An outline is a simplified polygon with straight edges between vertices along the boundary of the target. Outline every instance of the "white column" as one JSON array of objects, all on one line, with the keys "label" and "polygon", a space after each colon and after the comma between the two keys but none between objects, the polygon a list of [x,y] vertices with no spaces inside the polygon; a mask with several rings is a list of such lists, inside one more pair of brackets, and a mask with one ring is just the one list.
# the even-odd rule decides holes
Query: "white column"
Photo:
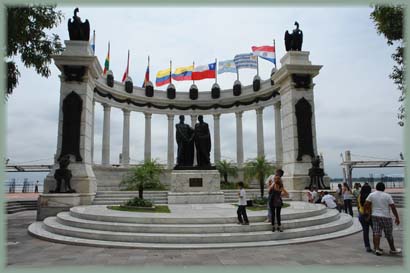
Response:
[{"label": "white column", "polygon": [[[195,125],[197,121],[197,115],[191,115],[191,126],[194,130],[195,129]],[[194,158],[193,165],[196,166],[197,164],[197,162],[196,149],[194,145]]]},{"label": "white column", "polygon": [[129,154],[130,136],[130,111],[126,109],[123,109],[123,137],[122,156],[122,160],[121,164],[125,166],[129,165],[130,158]]},{"label": "white column", "polygon": [[216,113],[218,114],[213,114],[214,122],[214,161],[215,163],[221,160],[220,141],[220,113]]},{"label": "white column", "polygon": [[236,136],[237,156],[237,163],[238,167],[242,167],[244,159],[243,144],[243,139],[242,120],[242,111],[235,113],[236,117]]},{"label": "white column", "polygon": [[281,109],[281,105],[279,101],[278,103],[274,104],[275,127],[275,143],[276,161],[276,165],[281,167],[282,166],[283,158],[283,151],[282,136]]},{"label": "white column", "polygon": [[151,160],[151,120],[152,114],[150,113],[144,113],[145,117],[145,136],[144,155],[144,161],[148,161]]},{"label": "white column", "polygon": [[257,129],[257,156],[260,157],[264,156],[264,141],[263,122],[263,107],[261,107],[256,109]]},{"label": "white column", "polygon": [[172,114],[167,114],[168,120],[168,146],[167,161],[168,169],[172,169],[174,166],[174,115]]},{"label": "white column", "polygon": [[94,161],[94,136],[95,118],[95,100],[93,100],[92,107],[92,116],[91,135],[91,162],[93,165]]},{"label": "white column", "polygon": [[109,165],[110,163],[110,114],[111,106],[107,105],[108,104],[103,104],[104,111],[103,128],[102,150],[102,165]]}]

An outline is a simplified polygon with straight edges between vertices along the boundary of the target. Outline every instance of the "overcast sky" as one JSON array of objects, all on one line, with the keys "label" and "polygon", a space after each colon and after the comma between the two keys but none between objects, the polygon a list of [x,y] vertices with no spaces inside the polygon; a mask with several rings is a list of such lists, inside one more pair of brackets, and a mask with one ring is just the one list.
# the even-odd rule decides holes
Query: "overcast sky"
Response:
[{"label": "overcast sky", "polygon": [[[114,73],[116,80],[120,80],[126,67],[127,49],[131,51],[130,72],[134,85],[140,86],[144,77],[148,54],[151,59],[151,81],[155,82],[155,75],[158,70],[167,68],[171,58],[174,67],[190,65],[194,60],[197,65],[210,63],[216,58],[220,60],[232,59],[235,54],[251,52],[251,46],[270,45],[276,38],[277,62],[280,69],[279,59],[285,54],[283,39],[284,31],[293,29],[295,20],[299,22],[304,35],[303,51],[310,51],[311,63],[324,66],[314,81],[318,153],[323,153],[325,161],[325,171],[332,177],[342,177],[340,152],[351,149],[353,160],[380,159],[399,159],[399,153],[403,151],[403,129],[397,125],[397,113],[399,92],[388,77],[394,64],[391,58],[394,48],[386,44],[386,40],[377,34],[369,15],[372,9],[367,6],[349,8],[345,7],[301,8],[270,7],[214,8],[204,7],[170,8],[152,8],[135,6],[112,8],[80,6],[79,16],[90,21],[91,29],[96,31],[96,55],[103,67],[109,40],[111,44],[111,57],[110,68]],[[8,121],[7,130],[7,155],[11,163],[51,163],[56,150],[60,83],[57,68],[51,64],[52,74],[47,80],[20,65],[21,77],[18,85],[7,104]],[[165,163],[167,152],[167,120],[165,116],[152,115],[152,156]],[[144,118],[142,113],[135,112],[131,113],[130,151],[131,160],[136,163],[143,159],[144,139]],[[221,116],[221,151],[223,159],[236,161],[235,125],[233,113]],[[244,112],[243,120],[245,159],[256,157],[256,111]],[[122,110],[111,109],[111,163],[117,163],[122,144]],[[275,160],[273,106],[264,110],[264,128],[265,152],[268,159]],[[95,139],[94,158],[97,163],[101,163],[101,152],[103,113],[101,105],[96,104],[95,117]],[[68,40],[67,21],[73,14],[74,7],[59,7],[65,15],[62,25],[53,30],[63,40]],[[402,169],[374,169],[370,170],[354,170],[354,177],[371,173],[400,174]],[[218,82],[222,89],[232,88],[236,75],[227,73],[219,75]],[[240,69],[240,79],[243,85],[250,85],[256,70]],[[268,79],[273,65],[260,59],[260,77]],[[200,90],[209,91],[214,80],[196,81]],[[187,91],[192,82],[174,82],[178,91]],[[205,119],[213,132],[213,118],[205,115]]]}]

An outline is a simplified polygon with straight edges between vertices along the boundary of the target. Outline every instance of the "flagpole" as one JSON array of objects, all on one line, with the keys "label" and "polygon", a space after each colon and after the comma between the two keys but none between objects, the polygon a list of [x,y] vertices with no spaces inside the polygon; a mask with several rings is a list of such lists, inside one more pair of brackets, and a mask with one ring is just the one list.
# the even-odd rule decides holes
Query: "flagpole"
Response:
[{"label": "flagpole", "polygon": [[276,61],[277,63],[276,58],[276,52],[275,39],[273,39],[274,52],[275,62],[275,70],[277,70]]},{"label": "flagpole", "polygon": [[217,83],[217,71],[218,73],[217,68],[218,68],[217,65],[217,58],[215,58],[215,83]]},{"label": "flagpole", "polygon": [[170,77],[170,84],[172,84],[172,74],[171,76],[172,70],[172,60],[170,60],[170,75],[169,73]]},{"label": "flagpole", "polygon": [[236,67],[237,79],[239,82],[239,69],[237,68]]},{"label": "flagpole", "polygon": [[[195,63],[193,60],[193,71],[192,72],[194,71],[195,67]],[[192,74],[191,75],[193,82],[194,85],[195,83],[195,82],[192,76]]]},{"label": "flagpole", "polygon": [[256,56],[257,58],[257,76],[259,76],[259,64],[258,60],[259,60],[258,56]]},{"label": "flagpole", "polygon": [[[148,72],[150,69],[150,57],[148,54]],[[151,80],[149,79],[149,75],[148,73],[148,77],[147,81]]]},{"label": "flagpole", "polygon": [[130,54],[130,50],[128,50],[128,54],[127,69],[127,78],[129,75],[129,66]]}]

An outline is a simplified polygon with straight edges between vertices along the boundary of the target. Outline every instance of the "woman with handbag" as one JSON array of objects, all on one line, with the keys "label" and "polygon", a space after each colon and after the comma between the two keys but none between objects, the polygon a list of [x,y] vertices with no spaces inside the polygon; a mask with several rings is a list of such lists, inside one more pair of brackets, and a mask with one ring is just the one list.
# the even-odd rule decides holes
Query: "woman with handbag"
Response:
[{"label": "woman with handbag", "polygon": [[365,210],[364,206],[366,199],[371,192],[371,188],[369,184],[365,183],[362,187],[359,195],[357,199],[358,209],[359,212],[358,217],[360,223],[362,227],[363,237],[364,244],[367,252],[372,252],[372,250],[370,246],[369,233],[370,227],[372,227],[371,214],[370,212]]},{"label": "woman with handbag", "polygon": [[[270,203],[272,215],[271,219],[272,227],[272,232],[275,232],[277,229],[279,232],[283,232],[281,225],[281,209],[283,205],[282,196],[282,195],[287,196],[289,195],[287,191],[284,188],[281,178],[284,174],[283,170],[279,169],[276,172],[274,179],[274,183],[271,186],[269,190],[272,192],[271,202]],[[275,225],[275,217],[277,221],[277,225]]]}]

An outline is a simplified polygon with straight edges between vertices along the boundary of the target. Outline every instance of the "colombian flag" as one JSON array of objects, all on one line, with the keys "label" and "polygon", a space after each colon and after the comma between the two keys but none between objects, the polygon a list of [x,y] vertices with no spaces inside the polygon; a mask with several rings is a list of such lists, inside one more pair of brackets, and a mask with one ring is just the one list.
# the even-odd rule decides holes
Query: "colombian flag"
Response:
[{"label": "colombian flag", "polygon": [[175,72],[172,74],[172,78],[177,81],[192,80],[192,72],[194,68],[192,64],[191,66],[176,68]]},{"label": "colombian flag", "polygon": [[156,86],[161,86],[167,84],[171,82],[171,70],[170,68],[166,68],[168,69],[161,70],[157,72],[156,79]]}]

